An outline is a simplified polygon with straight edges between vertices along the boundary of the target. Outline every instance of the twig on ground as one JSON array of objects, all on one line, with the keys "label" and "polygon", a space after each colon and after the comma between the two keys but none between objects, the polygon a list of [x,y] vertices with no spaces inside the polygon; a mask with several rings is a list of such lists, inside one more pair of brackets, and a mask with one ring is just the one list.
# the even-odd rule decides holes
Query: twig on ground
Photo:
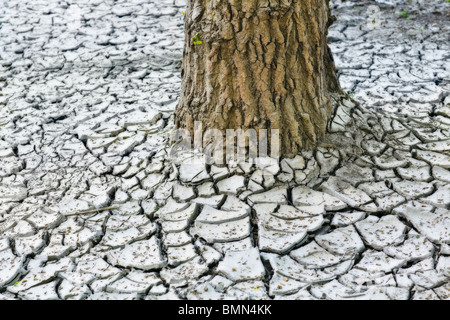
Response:
[{"label": "twig on ground", "polygon": [[304,214],[309,217],[316,217],[322,215],[320,214],[313,215],[300,209],[293,204],[295,203],[293,203],[288,199],[286,195],[284,195],[284,197],[288,204],[292,206],[298,211]]},{"label": "twig on ground", "polygon": [[64,215],[65,216],[67,217],[68,216],[82,215],[87,214],[98,213],[104,211],[116,209],[120,208],[117,206],[112,206],[110,207],[102,208],[89,210],[77,212],[76,213],[72,213]]}]

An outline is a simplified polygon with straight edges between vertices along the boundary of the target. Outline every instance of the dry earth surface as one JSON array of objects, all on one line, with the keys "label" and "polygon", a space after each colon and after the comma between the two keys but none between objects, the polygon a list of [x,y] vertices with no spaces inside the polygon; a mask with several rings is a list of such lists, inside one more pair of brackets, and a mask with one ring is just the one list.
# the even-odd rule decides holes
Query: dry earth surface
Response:
[{"label": "dry earth surface", "polygon": [[331,145],[278,162],[265,157],[252,164],[222,167],[191,164],[171,156],[168,139],[173,126],[173,115],[180,89],[180,67],[183,45],[183,0],[57,0],[0,0],[0,91],[0,299],[404,299],[450,299],[450,273],[450,4],[445,0],[421,0],[333,1],[332,9],[337,19],[328,36],[343,87],[353,99],[342,102],[330,124],[329,132],[356,140],[355,152]]}]

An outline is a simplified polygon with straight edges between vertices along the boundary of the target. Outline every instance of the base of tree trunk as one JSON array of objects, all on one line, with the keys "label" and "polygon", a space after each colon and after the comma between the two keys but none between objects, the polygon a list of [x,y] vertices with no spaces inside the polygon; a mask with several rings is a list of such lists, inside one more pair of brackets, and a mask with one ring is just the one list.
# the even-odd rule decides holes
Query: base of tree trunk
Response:
[{"label": "base of tree trunk", "polygon": [[265,0],[229,0],[219,1],[189,0],[185,17],[185,44],[182,74],[182,91],[175,118],[175,126],[194,134],[196,121],[201,123],[203,132],[209,129],[219,130],[225,135],[227,129],[255,130],[258,134],[267,129],[269,141],[272,137],[271,130],[279,130],[280,156],[291,157],[303,150],[311,150],[325,138],[328,122],[341,98],[344,94],[339,85],[332,56],[326,41],[327,31],[333,20],[326,0],[312,0],[269,2]]}]

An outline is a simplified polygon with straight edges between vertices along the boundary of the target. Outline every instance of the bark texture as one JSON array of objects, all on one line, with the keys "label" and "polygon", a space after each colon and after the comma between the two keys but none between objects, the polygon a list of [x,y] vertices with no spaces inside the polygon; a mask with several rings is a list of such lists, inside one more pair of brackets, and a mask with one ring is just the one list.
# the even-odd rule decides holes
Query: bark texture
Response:
[{"label": "bark texture", "polygon": [[328,120],[332,113],[331,94],[341,92],[332,56],[326,42],[327,30],[332,21],[328,0],[189,0],[185,16],[185,43],[182,73],[182,91],[175,118],[175,127],[188,129],[193,134],[194,121],[201,121],[204,129],[280,129],[281,156],[292,156],[303,150],[313,148],[325,135]]}]

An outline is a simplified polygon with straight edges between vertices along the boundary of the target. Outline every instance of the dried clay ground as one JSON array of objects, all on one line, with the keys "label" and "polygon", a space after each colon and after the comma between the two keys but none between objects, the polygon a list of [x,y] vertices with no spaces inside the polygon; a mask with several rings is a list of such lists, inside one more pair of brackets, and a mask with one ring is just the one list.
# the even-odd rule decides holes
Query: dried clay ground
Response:
[{"label": "dried clay ground", "polygon": [[0,299],[430,299],[449,299],[450,295],[450,3],[444,0],[392,0],[332,2],[332,10],[338,19],[328,34],[342,86],[354,101],[347,100],[335,111],[329,133],[346,135],[348,125],[354,123],[353,137],[358,144],[354,154],[331,144],[280,162],[264,158],[251,165],[222,167],[174,162],[168,153],[174,111],[180,92],[180,68],[183,46],[183,0],[67,0],[0,0],[0,91]]}]

